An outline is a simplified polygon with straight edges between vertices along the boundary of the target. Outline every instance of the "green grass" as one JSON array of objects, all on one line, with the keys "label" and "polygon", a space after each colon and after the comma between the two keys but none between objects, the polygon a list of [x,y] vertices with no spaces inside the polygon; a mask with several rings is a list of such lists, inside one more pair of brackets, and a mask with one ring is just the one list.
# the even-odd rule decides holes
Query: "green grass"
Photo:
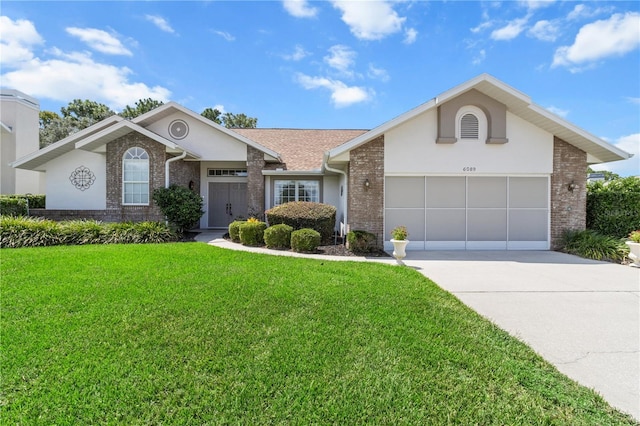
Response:
[{"label": "green grass", "polygon": [[195,242],[155,245],[70,246],[1,250],[1,381],[0,417],[2,424],[302,424],[455,424],[510,425],[533,424],[583,425],[636,424],[631,418],[614,410],[595,393],[569,380],[520,342],[493,326],[412,269],[366,263],[336,262],[277,257],[222,250]]}]

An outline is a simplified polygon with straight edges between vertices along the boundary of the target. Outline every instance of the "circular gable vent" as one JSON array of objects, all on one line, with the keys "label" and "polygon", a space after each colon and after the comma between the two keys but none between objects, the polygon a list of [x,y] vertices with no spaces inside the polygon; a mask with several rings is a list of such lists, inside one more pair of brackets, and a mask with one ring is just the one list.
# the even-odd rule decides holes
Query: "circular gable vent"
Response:
[{"label": "circular gable vent", "polygon": [[189,128],[186,122],[182,120],[173,120],[169,125],[168,131],[171,137],[178,140],[183,139],[187,136],[189,132]]}]

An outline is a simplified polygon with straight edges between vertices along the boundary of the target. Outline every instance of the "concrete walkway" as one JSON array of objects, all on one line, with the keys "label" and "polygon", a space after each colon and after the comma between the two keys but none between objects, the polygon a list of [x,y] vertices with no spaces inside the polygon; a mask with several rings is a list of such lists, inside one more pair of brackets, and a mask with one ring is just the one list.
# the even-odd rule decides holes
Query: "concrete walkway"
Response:
[{"label": "concrete walkway", "polygon": [[[603,262],[592,261],[561,253],[548,251],[421,251],[407,253],[406,265],[416,269],[480,314],[527,344],[564,374],[580,383],[597,391],[613,406],[640,419],[640,269]],[[222,239],[222,234],[203,232],[197,239],[219,247],[289,255],[293,253],[245,247]],[[392,259],[355,257],[341,258],[325,256],[311,256],[325,259],[373,261],[394,264]]]}]

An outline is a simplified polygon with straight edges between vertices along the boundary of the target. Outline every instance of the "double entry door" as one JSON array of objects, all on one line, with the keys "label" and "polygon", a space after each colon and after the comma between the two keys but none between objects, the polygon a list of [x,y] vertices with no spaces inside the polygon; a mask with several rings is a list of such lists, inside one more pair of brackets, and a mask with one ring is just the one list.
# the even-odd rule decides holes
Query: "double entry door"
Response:
[{"label": "double entry door", "polygon": [[247,183],[226,183],[210,182],[208,189],[208,226],[211,228],[224,228],[237,218],[247,218]]}]

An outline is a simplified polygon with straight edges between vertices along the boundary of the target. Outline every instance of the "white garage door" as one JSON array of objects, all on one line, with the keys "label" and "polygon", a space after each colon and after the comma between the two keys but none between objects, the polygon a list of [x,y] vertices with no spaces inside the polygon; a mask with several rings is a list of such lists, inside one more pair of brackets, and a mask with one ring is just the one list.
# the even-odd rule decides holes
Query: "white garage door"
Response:
[{"label": "white garage door", "polygon": [[418,177],[387,177],[385,181],[385,235],[389,238],[390,230],[399,225],[405,225],[409,231],[410,249],[418,250],[427,249],[549,249],[549,177],[507,177],[422,176]]}]

